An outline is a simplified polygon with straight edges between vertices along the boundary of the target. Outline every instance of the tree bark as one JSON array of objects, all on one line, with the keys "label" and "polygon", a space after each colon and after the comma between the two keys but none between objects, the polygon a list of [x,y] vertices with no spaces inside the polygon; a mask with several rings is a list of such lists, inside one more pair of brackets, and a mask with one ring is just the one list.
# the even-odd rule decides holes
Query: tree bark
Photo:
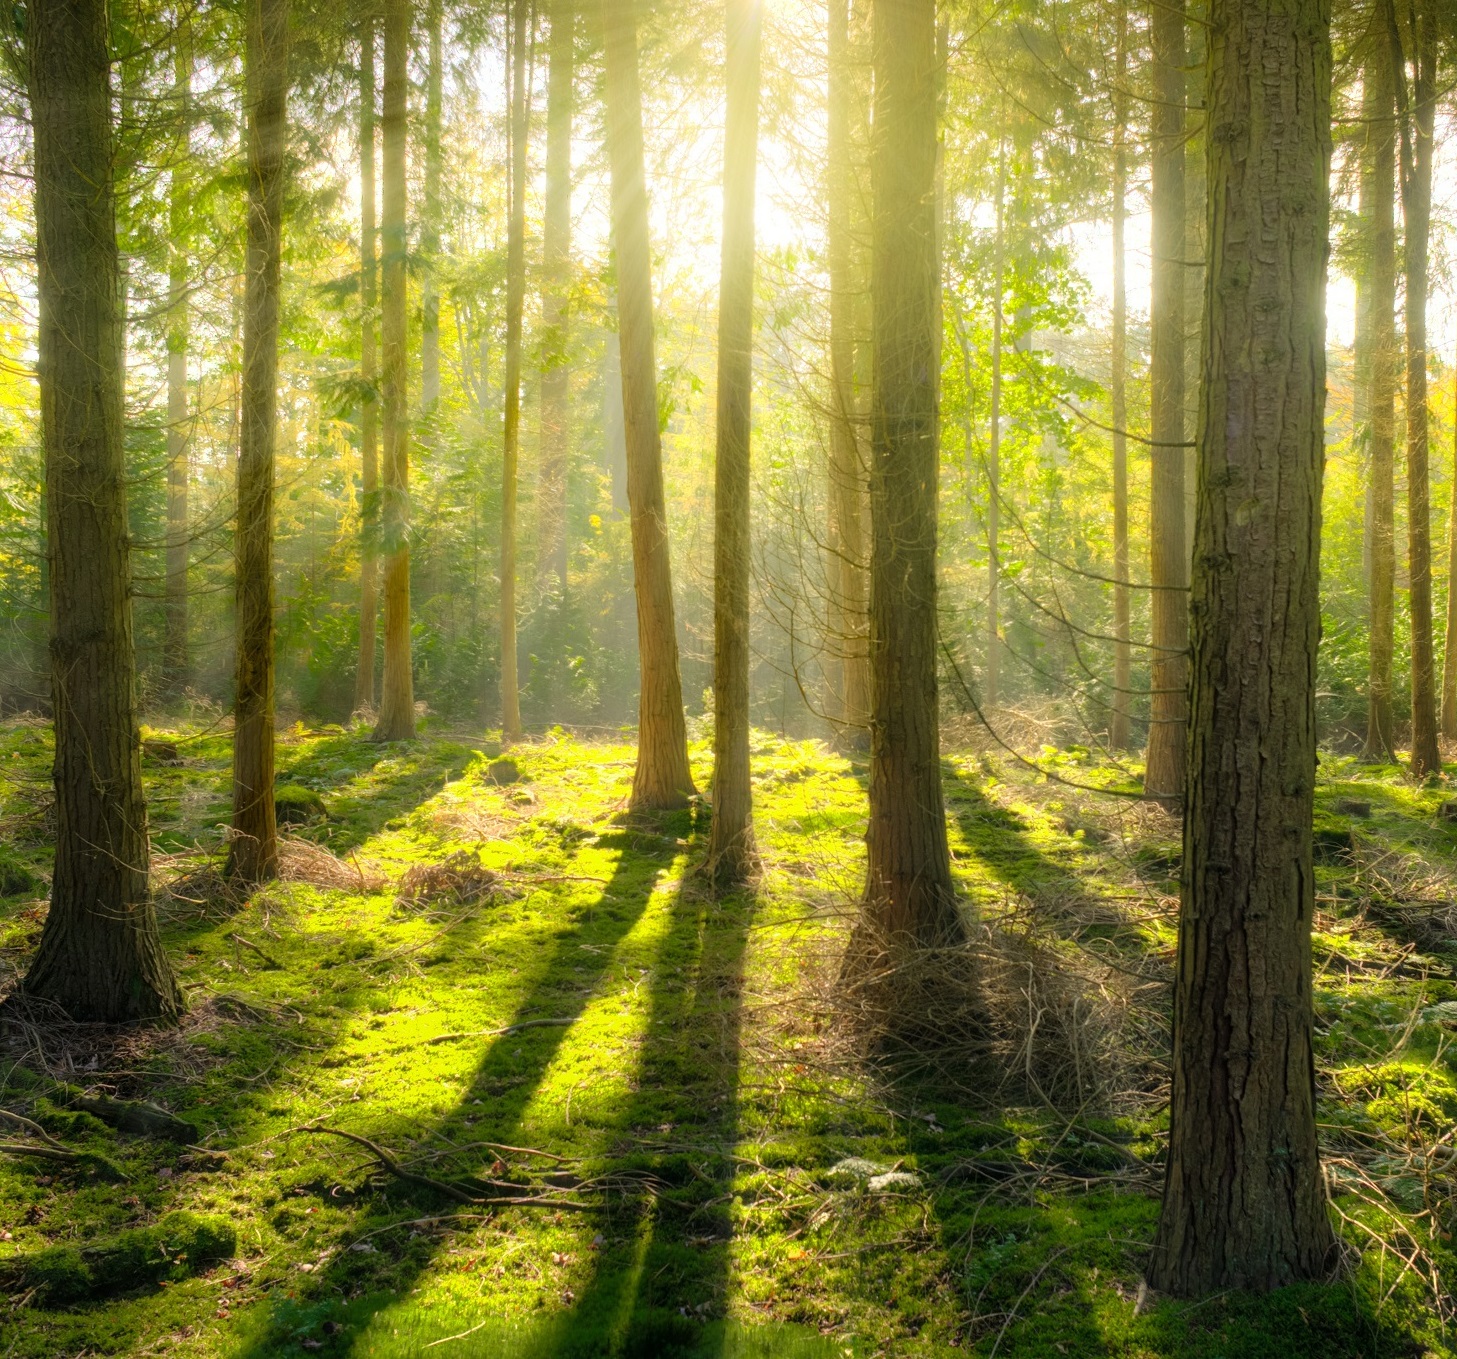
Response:
[{"label": "tree bark", "polygon": [[1113,106],[1113,279],[1110,393],[1113,434],[1114,637],[1114,671],[1109,744],[1115,752],[1130,748],[1131,622],[1129,579],[1129,529],[1128,518],[1126,365],[1127,343],[1125,238],[1127,179],[1127,4],[1119,3],[1116,24]]},{"label": "tree bark", "polygon": [[857,248],[856,229],[861,223],[853,133],[859,83],[852,54],[849,27],[850,0],[828,0],[827,253],[830,293],[830,350],[831,384],[829,498],[830,609],[834,670],[831,717],[841,742],[854,749],[867,743],[869,714],[868,595],[865,534],[867,490],[866,463],[861,443],[861,395],[856,373],[857,320],[867,285],[862,249]]},{"label": "tree bark", "polygon": [[137,721],[122,427],[120,301],[113,181],[113,142],[107,12],[104,0],[35,0],[26,10],[25,40],[33,133],[41,412],[47,512],[51,682],[55,736],[56,840],[50,906],[36,955],[21,986],[22,994],[57,1003],[73,1020],[115,1022],[176,1017],[185,1004],[162,948],[148,892],[149,851]]},{"label": "tree bark", "polygon": [[420,221],[420,247],[423,265],[421,310],[421,417],[429,436],[436,413],[440,390],[439,296],[437,275],[440,241],[442,159],[441,128],[443,69],[441,0],[428,0],[426,13],[428,64],[426,80],[424,201]]},{"label": "tree bark", "polygon": [[1434,673],[1431,564],[1426,310],[1429,285],[1429,245],[1432,187],[1432,162],[1435,107],[1435,20],[1424,5],[1412,4],[1410,44],[1415,72],[1414,88],[1408,92],[1403,38],[1396,17],[1394,0],[1384,0],[1398,115],[1401,195],[1405,230],[1406,439],[1412,719],[1410,770],[1416,778],[1441,772]]},{"label": "tree bark", "polygon": [[180,128],[169,190],[168,407],[167,434],[167,527],[164,599],[163,690],[170,697],[178,697],[187,685],[190,669],[188,627],[189,497],[191,428],[187,384],[187,364],[189,344],[189,308],[186,240],[189,205],[189,174],[192,119],[191,94],[192,52],[190,20],[180,19],[174,39],[174,78],[179,106]]},{"label": "tree bark", "polygon": [[1360,208],[1363,226],[1362,259],[1364,282],[1361,312],[1367,317],[1364,368],[1365,408],[1370,516],[1370,534],[1367,553],[1369,605],[1368,723],[1362,759],[1396,763],[1393,688],[1395,581],[1394,477],[1396,352],[1396,243],[1395,220],[1396,141],[1392,69],[1378,10],[1378,21],[1376,39],[1363,68],[1363,115],[1365,134],[1361,160]]},{"label": "tree bark", "polygon": [[510,197],[508,221],[504,435],[500,577],[501,676],[500,683],[503,741],[518,741],[522,734],[519,700],[516,603],[518,485],[522,363],[522,339],[525,274],[524,250],[526,161],[528,122],[526,93],[527,0],[514,0],[510,100]]},{"label": "tree bark", "polygon": [[707,865],[710,876],[721,885],[748,878],[755,863],[749,747],[751,422],[756,183],[762,0],[727,0],[726,112],[723,187],[724,194],[718,351],[715,511],[714,699],[715,709],[713,807]]},{"label": "tree bark", "polygon": [[382,691],[374,739],[378,741],[409,740],[416,734],[410,628],[409,459],[409,417],[407,375],[407,338],[406,137],[410,0],[384,0],[384,80],[382,114],[382,295],[381,302],[383,450],[383,484],[381,500],[382,549],[385,555],[385,628]]},{"label": "tree bark", "polygon": [[1151,653],[1151,722],[1146,756],[1145,791],[1150,798],[1174,802],[1183,796],[1186,755],[1186,702],[1188,627],[1188,555],[1185,537],[1184,472],[1184,326],[1185,175],[1184,160],[1186,34],[1183,0],[1154,0],[1150,16],[1153,85],[1150,208],[1151,212],[1150,515]]},{"label": "tree bark", "polygon": [[872,695],[867,884],[848,964],[853,967],[858,950],[873,958],[875,946],[943,945],[962,937],[962,924],[951,876],[941,781],[938,722],[936,579],[938,428],[936,356],[939,348],[938,261],[934,187],[937,135],[935,0],[875,0],[873,11],[874,118],[872,144],[872,289],[874,366],[872,403],[870,644]]},{"label": "tree bark", "polygon": [[364,390],[360,418],[362,500],[360,562],[360,641],[354,706],[357,713],[370,713],[375,707],[375,683],[378,573],[379,503],[377,368],[377,276],[375,64],[376,16],[372,11],[361,26],[360,97],[359,127],[361,194],[360,244],[361,278],[361,377]]},{"label": "tree bark", "polygon": [[1193,613],[1191,740],[1174,1013],[1171,1124],[1162,1212],[1148,1275],[1153,1287],[1185,1297],[1227,1288],[1263,1290],[1324,1274],[1334,1245],[1316,1144],[1310,932],[1314,906],[1312,826],[1316,752],[1315,697],[1320,620],[1318,582],[1325,378],[1325,293],[1329,206],[1331,52],[1327,0],[1213,0],[1210,9],[1208,182],[1211,221]]},{"label": "tree bark", "polygon": [[640,661],[639,747],[630,806],[643,809],[679,807],[695,792],[687,752],[666,517],[657,398],[651,267],[634,0],[602,0],[605,59],[605,96],[613,239],[617,264],[619,334]]},{"label": "tree bark", "polygon": [[1452,484],[1448,531],[1448,581],[1440,726],[1442,739],[1457,742],[1457,383],[1454,383],[1454,432]]},{"label": "tree bark", "polygon": [[982,702],[984,711],[989,712],[1001,702],[1000,545],[1000,510],[1001,488],[1000,463],[1004,312],[1006,141],[1004,132],[999,134],[997,178],[995,202],[995,227],[992,302],[992,329],[990,363],[989,429],[987,463],[987,625]]},{"label": "tree bark", "polygon": [[247,164],[248,186],[241,429],[237,474],[235,718],[232,815],[228,862],[229,875],[251,885],[277,876],[278,855],[274,792],[274,734],[273,515],[282,217],[287,87],[288,0],[250,0],[246,10]]},{"label": "tree bark", "polygon": [[551,0],[547,105],[547,134],[543,225],[542,354],[540,381],[540,459],[537,490],[538,518],[538,591],[543,597],[565,589],[567,581],[567,473],[571,436],[571,398],[568,348],[572,185],[571,143],[574,109],[574,56],[576,0]]}]

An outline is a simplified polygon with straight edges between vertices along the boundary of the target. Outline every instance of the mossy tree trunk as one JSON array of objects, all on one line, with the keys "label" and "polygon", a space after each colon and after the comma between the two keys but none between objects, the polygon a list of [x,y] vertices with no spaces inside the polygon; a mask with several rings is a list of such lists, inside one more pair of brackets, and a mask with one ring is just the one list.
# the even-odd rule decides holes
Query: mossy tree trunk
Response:
[{"label": "mossy tree trunk", "polygon": [[148,891],[149,850],[137,723],[121,397],[121,321],[113,182],[112,99],[105,0],[35,0],[26,10],[25,40],[34,150],[40,394],[47,518],[51,685],[55,733],[56,841],[50,906],[38,950],[20,988],[23,994],[56,1003],[74,1020],[116,1022],[175,1017],[185,1006],[161,946]]},{"label": "mossy tree trunk", "polygon": [[364,388],[360,412],[361,471],[360,632],[354,705],[356,712],[369,712],[374,709],[378,595],[379,498],[377,373],[377,268],[375,57],[377,19],[372,10],[361,24],[360,42],[359,137],[361,193],[360,236],[361,381]]},{"label": "mossy tree trunk", "polygon": [[724,194],[718,349],[714,575],[714,697],[715,709],[713,807],[708,863],[710,875],[721,884],[743,880],[751,873],[755,860],[749,751],[751,418],[755,232],[754,222],[760,81],[761,0],[727,0],[726,121],[723,182]]},{"label": "mossy tree trunk", "polygon": [[1324,1274],[1334,1245],[1317,1147],[1312,1039],[1313,793],[1316,770],[1315,691],[1320,618],[1318,581],[1325,383],[1325,295],[1329,208],[1331,50],[1328,0],[1213,0],[1210,9],[1208,182],[1210,255],[1205,304],[1208,330],[1200,426],[1200,477],[1192,615],[1191,740],[1174,1010],[1171,1122],[1162,1211],[1149,1271],[1152,1286],[1184,1297],[1230,1288],[1264,1290]]},{"label": "mossy tree trunk", "polygon": [[251,0],[246,8],[247,226],[243,336],[243,382],[237,488],[235,568],[236,624],[233,796],[227,872],[247,884],[277,876],[278,856],[274,786],[274,657],[273,516],[284,158],[286,135],[288,0]]},{"label": "mossy tree trunk", "polygon": [[630,804],[639,810],[681,807],[695,791],[688,760],[663,481],[657,390],[648,210],[644,163],[642,113],[634,0],[602,0],[607,150],[610,164],[612,228],[617,270],[619,339],[640,665],[638,753]]}]

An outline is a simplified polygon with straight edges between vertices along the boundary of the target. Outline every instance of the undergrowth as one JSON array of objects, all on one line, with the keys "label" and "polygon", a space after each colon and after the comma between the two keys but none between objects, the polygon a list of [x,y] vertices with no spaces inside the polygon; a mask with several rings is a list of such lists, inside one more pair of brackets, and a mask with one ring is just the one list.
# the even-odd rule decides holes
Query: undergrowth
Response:
[{"label": "undergrowth", "polygon": [[[1322,766],[1316,997],[1324,1143],[1349,1266],[1339,1278],[1258,1298],[1227,1294],[1189,1305],[1139,1291],[1157,1206],[1178,832],[1167,813],[1042,781],[996,752],[949,751],[944,764],[953,851],[985,977],[975,1039],[962,1053],[868,1055],[835,1008],[834,981],[863,856],[865,768],[817,745],[754,737],[755,814],[765,873],[753,890],[714,900],[692,871],[703,856],[704,808],[649,819],[623,815],[634,758],[630,744],[555,734],[512,749],[516,779],[491,773],[498,746],[448,733],[381,747],[352,731],[293,729],[279,746],[279,781],[308,812],[288,828],[284,881],[239,897],[215,873],[230,789],[226,734],[156,730],[180,759],[145,761],[164,938],[191,1001],[179,1030],[118,1034],[31,1017],[6,1029],[0,1102],[82,1159],[0,1153],[0,1275],[38,1257],[83,1268],[107,1242],[146,1243],[145,1272],[102,1297],[18,1282],[3,1303],[2,1353],[263,1356],[821,1356],[964,1353],[1034,1356],[1383,1356],[1445,1354],[1453,1175],[1457,829],[1438,815],[1444,792],[1338,760]],[[40,933],[49,862],[48,730],[15,721],[0,728],[0,888],[0,988],[13,985]],[[195,1146],[121,1132],[74,1106],[79,1089],[156,1102],[200,1131]],[[231,1257],[180,1260],[163,1223],[230,1223]],[[1058,750],[1056,767],[1083,783],[1126,781],[1088,751]],[[708,786],[708,749],[698,746],[694,774]]]}]

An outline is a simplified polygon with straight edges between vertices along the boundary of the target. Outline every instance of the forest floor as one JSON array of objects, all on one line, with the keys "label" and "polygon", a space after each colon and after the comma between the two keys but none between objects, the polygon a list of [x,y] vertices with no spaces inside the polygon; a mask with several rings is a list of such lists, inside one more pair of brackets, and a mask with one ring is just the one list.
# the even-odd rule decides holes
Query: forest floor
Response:
[{"label": "forest floor", "polygon": [[[146,766],[163,936],[191,1001],[180,1029],[123,1034],[46,1021],[8,1026],[0,1056],[0,1107],[29,1119],[81,1160],[45,1159],[23,1123],[0,1134],[0,1356],[136,1354],[263,1356],[829,1356],[950,1353],[1210,1359],[1455,1354],[1443,1315],[1450,1303],[1457,1000],[1457,828],[1439,815],[1448,791],[1330,757],[1321,764],[1316,956],[1322,1135],[1348,1256],[1331,1281],[1256,1298],[1224,1294],[1193,1304],[1145,1295],[1140,1277],[1157,1210],[1178,827],[1160,809],[1043,780],[1009,757],[968,749],[945,756],[949,822],[985,985],[958,1050],[865,1062],[851,1016],[837,1007],[837,967],[863,859],[865,768],[820,746],[755,735],[754,770],[763,877],[753,890],[716,901],[694,874],[706,829],[702,808],[656,818],[624,815],[634,753],[624,737],[589,741],[558,732],[512,750],[456,733],[378,747],[355,731],[296,728],[280,738],[282,800],[315,818],[290,828],[285,880],[238,900],[214,872],[230,788],[227,735],[153,729]],[[20,974],[41,930],[49,840],[48,728],[12,721],[0,734],[0,992]],[[83,1091],[155,1102],[196,1127],[196,1143],[122,1133],[75,1103]],[[1069,781],[1114,786],[1127,777],[1080,749],[1042,754]],[[704,787],[709,750],[698,743],[694,767]]]}]

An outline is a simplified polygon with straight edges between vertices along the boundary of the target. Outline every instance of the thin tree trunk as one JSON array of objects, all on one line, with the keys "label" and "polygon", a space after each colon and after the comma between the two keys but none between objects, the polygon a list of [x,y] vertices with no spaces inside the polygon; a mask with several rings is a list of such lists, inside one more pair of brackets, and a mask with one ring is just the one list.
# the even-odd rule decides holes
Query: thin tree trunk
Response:
[{"label": "thin tree trunk", "polygon": [[273,518],[282,215],[287,88],[288,0],[250,0],[246,10],[246,48],[248,187],[245,281],[242,421],[237,475],[235,719],[232,816],[228,862],[228,874],[250,885],[275,877],[279,866],[274,798],[274,733]]},{"label": "thin tree trunk", "polygon": [[381,311],[383,432],[382,549],[385,555],[384,592],[385,631],[382,691],[374,739],[380,741],[409,740],[416,734],[410,628],[409,459],[410,436],[407,379],[407,320],[406,153],[410,0],[384,0],[384,79],[382,117],[382,300]]},{"label": "thin tree trunk", "polygon": [[999,135],[995,214],[994,269],[992,293],[992,320],[988,455],[987,460],[987,509],[988,577],[986,646],[982,702],[984,711],[989,712],[1001,702],[1000,526],[1001,471],[1000,466],[1004,309],[1006,145],[1004,132]]},{"label": "thin tree trunk", "polygon": [[1451,501],[1448,530],[1448,584],[1441,707],[1441,734],[1444,740],[1457,742],[1457,380],[1454,380],[1454,435]]},{"label": "thin tree trunk", "polygon": [[682,807],[695,791],[689,766],[673,599],[658,416],[651,266],[634,0],[602,0],[605,58],[605,94],[608,156],[610,164],[613,238],[617,263],[619,333],[640,660],[639,748],[630,804],[636,809]]},{"label": "thin tree trunk", "polygon": [[1114,624],[1115,639],[1113,693],[1109,741],[1113,751],[1126,751],[1130,747],[1131,621],[1130,613],[1127,448],[1126,354],[1127,350],[1125,237],[1127,178],[1127,95],[1127,8],[1122,2],[1118,7],[1114,73],[1113,180],[1113,265],[1111,388],[1113,443]]},{"label": "thin tree trunk", "polygon": [[191,96],[192,45],[190,21],[181,20],[174,38],[174,78],[181,124],[169,191],[169,322],[168,326],[167,521],[163,663],[163,691],[174,698],[186,688],[190,669],[188,627],[189,503],[191,428],[187,384],[189,337],[186,232],[189,204],[189,170],[192,119]]},{"label": "thin tree trunk", "polygon": [[935,0],[875,0],[873,11],[874,123],[871,158],[873,342],[871,632],[872,701],[867,886],[846,967],[872,962],[880,948],[951,943],[963,933],[951,876],[941,781],[938,720],[936,580],[938,429],[936,357],[940,330],[934,186],[937,134]]},{"label": "thin tree trunk", "polygon": [[500,576],[501,675],[500,682],[503,741],[519,740],[522,733],[519,703],[516,603],[518,479],[522,360],[522,321],[525,285],[524,240],[527,133],[526,68],[527,0],[514,0],[510,100],[510,197],[508,231],[503,480]]},{"label": "thin tree trunk", "polygon": [[26,10],[25,38],[33,131],[41,415],[45,457],[56,810],[55,857],[50,904],[38,949],[20,989],[24,994],[55,1003],[73,1020],[113,1022],[176,1017],[185,1004],[161,945],[148,891],[149,850],[137,720],[123,445],[119,276],[113,182],[113,141],[107,11],[104,0],[36,0]]},{"label": "thin tree trunk", "polygon": [[1368,549],[1369,628],[1368,721],[1362,759],[1396,763],[1393,697],[1395,587],[1394,468],[1397,341],[1395,331],[1396,285],[1395,183],[1396,165],[1395,91],[1378,1],[1376,41],[1364,65],[1363,117],[1365,126],[1360,206],[1365,238],[1362,250],[1367,338],[1364,375],[1369,474],[1370,530]]},{"label": "thin tree trunk", "polygon": [[543,218],[542,361],[540,380],[540,459],[537,490],[538,522],[538,591],[543,597],[566,588],[567,576],[567,471],[571,432],[571,399],[568,351],[572,181],[571,144],[574,108],[574,31],[577,0],[551,0],[544,214]]},{"label": "thin tree trunk", "polygon": [[855,370],[858,304],[867,286],[855,237],[858,201],[852,131],[857,83],[849,36],[849,8],[852,0],[829,0],[827,49],[829,81],[827,141],[827,253],[830,289],[830,336],[831,394],[829,490],[830,618],[836,659],[831,716],[840,739],[851,748],[865,745],[869,715],[868,599],[864,524],[867,488],[866,467],[860,440],[860,402]]},{"label": "thin tree trunk", "polygon": [[426,16],[428,35],[428,64],[426,81],[424,202],[420,222],[420,246],[423,259],[421,328],[421,417],[430,438],[440,391],[439,297],[437,275],[440,240],[442,157],[441,130],[443,67],[442,40],[442,0],[428,0]]},{"label": "thin tree trunk", "polygon": [[1405,234],[1405,293],[1409,596],[1411,629],[1412,732],[1410,770],[1416,778],[1440,772],[1433,648],[1426,315],[1429,280],[1429,244],[1432,186],[1432,162],[1435,103],[1435,20],[1414,1],[1411,10],[1415,87],[1408,95],[1404,47],[1392,0],[1385,0],[1399,127],[1401,193]]},{"label": "thin tree trunk", "polygon": [[1186,756],[1186,702],[1188,626],[1188,555],[1185,538],[1184,451],[1184,260],[1186,215],[1184,170],[1185,26],[1183,0],[1154,0],[1150,20],[1154,93],[1152,112],[1151,185],[1151,413],[1150,562],[1151,604],[1151,722],[1146,757],[1145,792],[1151,798],[1175,802],[1183,796]]},{"label": "thin tree trunk", "polygon": [[720,884],[745,880],[755,861],[749,752],[750,474],[753,313],[755,257],[755,210],[761,34],[761,0],[727,0],[726,113],[723,186],[724,196],[718,346],[717,417],[715,504],[714,699],[715,707],[713,809],[707,865],[710,876]]},{"label": "thin tree trunk", "polygon": [[377,247],[375,149],[375,69],[376,15],[371,12],[361,26],[360,101],[359,125],[361,193],[360,245],[361,275],[361,375],[364,392],[360,414],[362,497],[360,563],[360,641],[354,707],[357,712],[370,713],[374,709],[378,578],[379,500],[377,372]]},{"label": "thin tree trunk", "polygon": [[1205,239],[1207,204],[1205,169],[1204,73],[1206,49],[1207,5],[1204,0],[1189,0],[1185,88],[1186,96],[1185,174],[1186,178],[1183,282],[1184,296],[1184,369],[1185,379],[1183,437],[1189,446],[1184,451],[1184,500],[1185,544],[1191,559],[1185,570],[1191,570],[1197,507],[1197,428],[1201,393]]},{"label": "thin tree trunk", "polygon": [[[1334,1246],[1317,1147],[1312,1039],[1313,793],[1316,769],[1315,693],[1320,622],[1318,582],[1325,380],[1325,288],[1329,198],[1331,54],[1326,0],[1212,0],[1210,18],[1208,179],[1211,216],[1193,631],[1190,763],[1184,838],[1184,883],[1175,980],[1171,1122],[1163,1205],[1148,1276],[1153,1287],[1184,1297],[1231,1289],[1263,1290],[1325,1275]],[[1268,117],[1271,71],[1279,73],[1279,117]]]}]

